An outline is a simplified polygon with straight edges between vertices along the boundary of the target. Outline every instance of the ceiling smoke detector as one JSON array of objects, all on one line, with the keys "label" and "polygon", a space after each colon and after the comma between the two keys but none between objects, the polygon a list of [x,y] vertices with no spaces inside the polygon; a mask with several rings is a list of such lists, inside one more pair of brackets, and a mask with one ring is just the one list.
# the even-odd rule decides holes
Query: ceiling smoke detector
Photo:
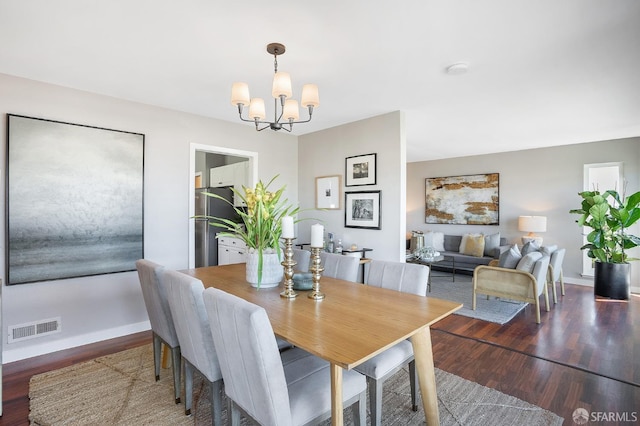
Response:
[{"label": "ceiling smoke detector", "polygon": [[451,65],[446,68],[446,73],[449,75],[458,75],[466,73],[468,70],[468,64],[463,62],[458,62],[460,63],[455,63]]}]

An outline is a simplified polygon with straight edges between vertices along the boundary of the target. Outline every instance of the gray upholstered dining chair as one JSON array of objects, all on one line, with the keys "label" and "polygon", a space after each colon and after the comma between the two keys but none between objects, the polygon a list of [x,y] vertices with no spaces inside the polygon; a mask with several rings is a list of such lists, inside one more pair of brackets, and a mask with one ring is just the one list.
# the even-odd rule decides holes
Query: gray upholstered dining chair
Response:
[{"label": "gray upholstered dining chair", "polygon": [[168,286],[168,297],[180,346],[185,369],[185,414],[191,414],[194,369],[198,370],[208,381],[210,388],[212,419],[213,425],[221,425],[222,397],[222,375],[218,358],[213,342],[205,309],[202,296],[204,287],[201,281],[190,276],[174,271],[165,271],[162,278]]},{"label": "gray upholstered dining chair", "polygon": [[309,250],[299,249],[293,249],[293,260],[297,263],[294,269],[301,272],[308,272],[310,264],[310,257],[311,253]]},{"label": "gray upholstered dining chair", "polygon": [[[315,424],[329,417],[331,413],[331,376],[327,362],[298,348],[279,353],[272,328],[266,312],[263,308],[216,288],[207,288],[203,295],[215,346],[218,353],[227,396],[229,400],[229,414],[232,426],[240,424],[241,412],[262,425],[298,425]],[[362,375],[352,370],[345,370],[343,374],[342,394],[345,406],[352,406],[355,425],[366,425],[366,381]]]},{"label": "gray upholstered dining chair", "polygon": [[351,256],[347,256],[340,254],[321,252],[320,255],[322,265],[324,269],[321,275],[348,281],[356,282],[358,278],[358,271],[360,259],[359,257]]},{"label": "gray upholstered dining chair", "polygon": [[[413,411],[417,411],[417,395],[416,380],[417,376],[412,344],[410,340],[404,340],[356,367],[355,370],[367,376],[371,425],[380,425],[382,414],[382,390],[384,381],[403,367],[408,364],[409,368],[412,407]],[[365,284],[422,296],[426,296],[429,272],[429,268],[423,265],[388,261],[372,260],[368,269],[368,273],[365,280]]]},{"label": "gray upholstered dining chair", "polygon": [[160,265],[145,259],[141,259],[135,262],[146,308],[152,329],[155,377],[156,381],[159,381],[161,362],[161,347],[163,343],[171,349],[172,366],[174,382],[175,402],[180,403],[181,373],[181,356],[179,343],[176,333],[168,301],[168,291],[161,278],[165,268]]}]

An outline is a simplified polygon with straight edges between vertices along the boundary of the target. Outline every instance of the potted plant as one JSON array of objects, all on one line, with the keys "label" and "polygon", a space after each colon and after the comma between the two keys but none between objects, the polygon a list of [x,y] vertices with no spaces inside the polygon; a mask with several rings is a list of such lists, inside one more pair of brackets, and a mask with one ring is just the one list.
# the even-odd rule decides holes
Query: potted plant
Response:
[{"label": "potted plant", "polygon": [[281,227],[282,218],[286,216],[292,216],[298,213],[299,208],[291,206],[286,199],[282,200],[284,186],[274,192],[270,191],[269,187],[278,176],[274,176],[266,185],[260,180],[254,188],[242,187],[244,191],[239,191],[232,187],[232,191],[246,204],[246,208],[233,206],[232,202],[216,194],[203,193],[207,196],[220,199],[232,205],[237,215],[243,222],[235,222],[229,219],[210,216],[203,216],[209,220],[209,224],[227,230],[218,234],[218,236],[229,236],[242,239],[246,244],[249,250],[247,257],[247,281],[258,288],[270,286],[277,286],[283,277],[283,268],[281,264],[282,253],[280,245]]},{"label": "potted plant", "polygon": [[587,236],[587,243],[581,247],[595,263],[594,295],[618,299],[628,299],[630,286],[630,265],[627,261],[638,260],[627,256],[626,250],[640,245],[640,238],[634,235],[628,234],[626,230],[640,219],[640,191],[628,197],[621,196],[616,190],[608,190],[601,194],[597,191],[585,191],[578,194],[583,198],[581,208],[570,210],[570,213],[582,215],[576,222],[581,226],[591,227],[592,231]]}]

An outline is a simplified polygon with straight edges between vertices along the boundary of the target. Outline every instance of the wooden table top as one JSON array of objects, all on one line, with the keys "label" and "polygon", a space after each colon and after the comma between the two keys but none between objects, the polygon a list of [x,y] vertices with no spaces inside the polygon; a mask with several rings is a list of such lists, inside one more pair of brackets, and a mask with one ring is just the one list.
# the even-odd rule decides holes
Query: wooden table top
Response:
[{"label": "wooden table top", "polygon": [[281,298],[282,284],[274,288],[257,290],[245,281],[245,264],[228,265],[198,268],[180,271],[201,280],[205,286],[218,288],[265,308],[276,335],[313,354],[346,369],[350,369],[459,309],[462,305],[457,303],[439,299],[408,294],[326,277],[320,279],[320,291],[327,295],[323,301],[315,301],[307,297],[309,291],[297,291],[298,297],[291,299]]}]

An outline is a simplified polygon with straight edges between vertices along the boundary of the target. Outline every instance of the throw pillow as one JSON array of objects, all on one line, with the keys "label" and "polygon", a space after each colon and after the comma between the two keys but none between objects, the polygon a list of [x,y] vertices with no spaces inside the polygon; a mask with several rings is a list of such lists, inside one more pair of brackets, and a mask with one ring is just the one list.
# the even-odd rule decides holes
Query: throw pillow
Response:
[{"label": "throw pillow", "polygon": [[484,238],[484,256],[494,257],[497,249],[499,248],[500,242],[500,233],[496,233],[491,235],[486,235]]},{"label": "throw pillow", "polygon": [[483,234],[464,234],[462,240],[459,252],[466,255],[477,257],[482,257],[484,253],[484,246],[485,242]]},{"label": "throw pillow", "polygon": [[540,250],[540,247],[537,242],[536,242],[532,240],[524,244],[523,249],[522,247],[521,254],[524,256],[532,252],[536,252]]},{"label": "throw pillow", "polygon": [[543,255],[548,256],[549,256],[557,250],[557,245],[551,245],[549,246],[542,246],[540,249],[540,251]]},{"label": "throw pillow", "polygon": [[515,269],[520,270],[527,272],[532,273],[534,268],[535,262],[543,257],[542,253],[538,251],[534,251],[536,252],[531,252],[523,256],[517,265]]},{"label": "throw pillow", "polygon": [[515,269],[522,256],[518,247],[515,243],[514,245],[500,255],[499,260],[498,266],[504,268]]},{"label": "throw pillow", "polygon": [[428,231],[424,233],[424,239],[425,247],[433,247],[437,251],[441,251],[439,252],[445,251],[444,246],[444,232],[438,232]]}]

